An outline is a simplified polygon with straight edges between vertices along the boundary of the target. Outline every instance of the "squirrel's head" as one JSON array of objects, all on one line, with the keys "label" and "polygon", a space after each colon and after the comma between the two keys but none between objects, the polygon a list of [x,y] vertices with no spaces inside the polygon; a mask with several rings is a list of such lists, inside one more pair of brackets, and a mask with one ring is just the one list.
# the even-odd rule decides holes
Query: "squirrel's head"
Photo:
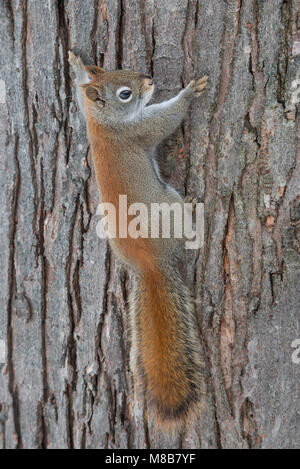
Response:
[{"label": "squirrel's head", "polygon": [[99,111],[107,117],[111,116],[115,119],[118,115],[121,119],[128,117],[133,116],[139,112],[151,99],[154,89],[154,85],[151,76],[136,72],[127,70],[121,71],[106,72],[98,67],[86,67],[91,80],[90,84],[80,85],[84,90],[88,107],[99,115]]}]

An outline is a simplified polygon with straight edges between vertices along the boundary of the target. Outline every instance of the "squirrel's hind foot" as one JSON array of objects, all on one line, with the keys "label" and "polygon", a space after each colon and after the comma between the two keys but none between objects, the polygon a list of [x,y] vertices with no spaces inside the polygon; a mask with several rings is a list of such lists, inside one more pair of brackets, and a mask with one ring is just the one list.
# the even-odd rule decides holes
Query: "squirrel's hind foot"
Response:
[{"label": "squirrel's hind foot", "polygon": [[201,202],[200,198],[194,196],[188,195],[187,194],[184,198],[184,203],[188,204],[192,204],[192,210],[196,209],[197,203],[201,203]]}]

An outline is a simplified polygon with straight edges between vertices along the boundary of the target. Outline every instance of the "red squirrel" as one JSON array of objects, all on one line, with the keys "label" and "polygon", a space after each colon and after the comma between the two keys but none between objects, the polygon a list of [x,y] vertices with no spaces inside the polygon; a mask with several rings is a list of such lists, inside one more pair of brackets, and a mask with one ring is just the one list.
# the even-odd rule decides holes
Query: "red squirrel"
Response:
[{"label": "red squirrel", "polygon": [[[117,236],[109,241],[115,254],[135,271],[137,278],[129,303],[131,330],[131,363],[134,379],[146,398],[149,415],[154,417],[161,428],[176,428],[184,422],[190,409],[199,403],[202,363],[199,352],[200,344],[191,293],[182,280],[176,261],[180,245],[177,239],[151,238],[122,238]],[[87,124],[87,130],[101,201],[113,204],[118,212],[119,195],[127,195],[129,205],[138,201],[148,206],[152,203],[180,203],[183,207],[184,199],[172,188],[163,182],[153,161],[153,153],[156,146],[180,125],[193,99],[201,95],[207,83],[207,77],[192,82],[175,97],[163,103],[148,105],[154,90],[153,80],[151,76],[128,70],[107,72],[97,66],[86,66],[70,51],[69,62],[76,75],[77,95],[78,102]]]}]

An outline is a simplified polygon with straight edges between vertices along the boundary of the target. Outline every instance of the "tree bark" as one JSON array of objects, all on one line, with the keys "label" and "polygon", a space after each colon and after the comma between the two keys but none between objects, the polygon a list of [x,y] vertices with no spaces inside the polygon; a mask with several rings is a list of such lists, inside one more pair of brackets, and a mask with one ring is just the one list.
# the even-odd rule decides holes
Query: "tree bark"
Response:
[{"label": "tree bark", "polygon": [[[1,184],[1,258],[0,339],[5,346],[5,363],[0,364],[0,448],[300,448],[300,365],[292,357],[292,342],[300,338],[300,123],[299,112],[300,92],[300,0],[77,0],[0,0],[1,47],[0,100]],[[209,75],[209,89],[194,103],[184,124],[159,150],[159,161],[164,178],[182,193],[199,197],[205,203],[205,242],[202,249],[189,255],[189,281],[194,297],[207,366],[207,390],[200,411],[180,434],[162,435],[148,423],[146,409],[134,396],[128,362],[127,301],[132,282],[131,274],[118,263],[105,242],[96,236],[98,194],[83,120],[77,107],[67,59],[68,49],[80,55],[86,63],[100,64],[107,70],[130,68],[154,75],[157,102],[175,95],[194,76]]]}]

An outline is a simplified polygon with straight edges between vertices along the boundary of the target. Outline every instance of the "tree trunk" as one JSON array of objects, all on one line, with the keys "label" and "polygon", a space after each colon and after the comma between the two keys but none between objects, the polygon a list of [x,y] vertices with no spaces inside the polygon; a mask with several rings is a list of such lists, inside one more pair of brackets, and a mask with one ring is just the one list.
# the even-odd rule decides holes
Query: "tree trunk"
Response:
[{"label": "tree trunk", "polygon": [[[291,343],[300,338],[300,118],[297,111],[300,100],[300,0],[72,0],[0,0],[1,45],[0,99],[1,185],[1,241],[0,358],[0,448],[300,448],[300,363]],[[194,295],[207,366],[207,390],[200,411],[180,435],[161,435],[148,423],[146,409],[134,396],[128,362],[127,303],[132,277],[117,261],[105,242],[96,236],[98,194],[83,120],[77,108],[67,60],[68,49],[80,55],[86,63],[96,63],[106,69],[129,68],[154,74],[157,101],[173,96],[194,76],[209,75],[209,89],[194,103],[184,124],[158,151],[163,177],[182,193],[197,196],[205,203],[205,242],[202,249],[189,255],[189,283]]]}]

